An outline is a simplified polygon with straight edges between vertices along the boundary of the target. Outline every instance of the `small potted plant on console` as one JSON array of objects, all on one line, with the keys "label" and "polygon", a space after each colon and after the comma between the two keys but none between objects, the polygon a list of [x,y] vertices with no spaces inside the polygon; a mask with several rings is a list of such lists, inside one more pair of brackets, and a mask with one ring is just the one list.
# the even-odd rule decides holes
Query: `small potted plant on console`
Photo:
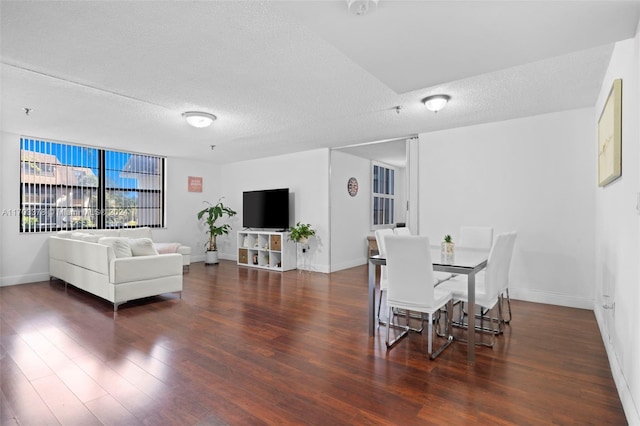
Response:
[{"label": "small potted plant on console", "polygon": [[207,248],[205,264],[214,264],[218,263],[218,255],[216,237],[227,234],[231,229],[231,225],[227,223],[218,226],[215,222],[227,215],[228,218],[236,215],[236,211],[224,205],[221,197],[215,205],[205,201],[205,203],[209,206],[197,213],[198,220],[203,220],[207,227],[207,233],[209,236],[209,240],[205,244]]}]

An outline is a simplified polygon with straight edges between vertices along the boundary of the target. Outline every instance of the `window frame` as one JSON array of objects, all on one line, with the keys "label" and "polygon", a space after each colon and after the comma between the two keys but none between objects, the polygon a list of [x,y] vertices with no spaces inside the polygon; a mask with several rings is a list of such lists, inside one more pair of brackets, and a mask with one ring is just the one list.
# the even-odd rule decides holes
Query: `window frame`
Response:
[{"label": "window frame", "polygon": [[[395,214],[396,190],[396,181],[397,169],[387,164],[375,161],[371,161],[371,202],[370,215],[371,229],[373,230],[385,228],[389,228],[395,226]],[[377,178],[376,168],[383,170],[383,179]],[[376,223],[377,221],[380,209],[382,212],[382,223]],[[381,200],[385,205],[381,208],[376,207]],[[392,185],[389,187],[389,176],[391,177]]]},{"label": "window frame", "polygon": [[[19,221],[20,233],[36,233],[72,230],[134,228],[141,227],[164,228],[166,218],[166,157],[156,155],[108,149],[40,138],[20,136],[19,194],[20,198]],[[113,198],[108,197],[107,192],[135,193],[134,203],[126,213],[138,220],[108,224],[108,216],[113,209]],[[110,155],[121,156],[122,161],[127,161],[119,167],[110,163],[107,172],[106,158]],[[140,205],[141,194],[151,194],[157,205]],[[148,164],[149,170],[138,169],[127,166],[143,160]],[[36,171],[45,163],[51,166],[40,173]],[[141,222],[142,212],[151,212]],[[146,188],[140,185],[148,185],[147,181],[154,185]],[[114,207],[122,212],[124,205]],[[108,172],[112,175],[111,182],[107,176]]]}]

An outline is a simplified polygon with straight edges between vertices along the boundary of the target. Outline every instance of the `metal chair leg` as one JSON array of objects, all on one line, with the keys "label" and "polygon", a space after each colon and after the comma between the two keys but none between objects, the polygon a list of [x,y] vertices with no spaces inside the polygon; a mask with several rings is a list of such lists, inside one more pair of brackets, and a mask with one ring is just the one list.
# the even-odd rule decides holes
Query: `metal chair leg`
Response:
[{"label": "metal chair leg", "polygon": [[[499,313],[499,317],[496,319],[486,314],[490,314],[491,310],[484,309],[480,308],[480,313],[476,315],[473,321],[474,330],[484,333],[491,334],[492,338],[491,343],[477,342],[476,341],[476,345],[482,346],[493,347],[495,340],[495,336],[500,333],[501,314]],[[468,329],[470,322],[466,323],[463,320],[458,322],[453,322],[453,326],[460,327],[458,328]],[[495,329],[491,325],[491,328],[485,327],[484,324],[485,316],[487,316],[490,322],[497,324]],[[476,318],[480,319],[480,326],[475,325],[475,320]],[[467,339],[461,338],[455,338],[462,342],[467,342]]]},{"label": "metal chair leg", "polygon": [[[495,317],[489,316],[489,319],[493,322],[498,323],[497,333],[495,329],[486,327],[480,327],[476,326],[476,330],[477,330],[489,333],[493,333],[502,334],[504,331],[504,324],[509,322],[505,321],[503,313],[503,299],[501,295],[498,298],[497,307],[498,305],[498,315]],[[492,310],[488,309],[481,308],[479,314],[476,314],[476,319],[481,319],[482,315],[486,315]],[[456,326],[466,326],[466,324],[462,321],[455,323]]]},{"label": "metal chair leg", "polygon": [[[393,307],[389,307],[389,313],[388,311],[389,318],[386,324],[386,340],[385,342],[388,349],[390,349],[396,343],[401,339],[407,335],[409,331],[408,327],[404,327],[399,325],[392,324],[393,312]],[[400,335],[398,336],[392,341],[389,340],[390,336],[390,327],[399,327],[403,329]],[[408,320],[408,312],[407,314],[407,322]]]},{"label": "metal chair leg", "polygon": [[429,312],[428,317],[428,353],[431,357],[432,352],[433,338],[433,314]]},{"label": "metal chair leg", "polygon": [[511,321],[512,317],[511,305],[510,303],[509,288],[505,289],[507,302],[509,318],[508,319],[504,319],[504,322],[508,324]]},{"label": "metal chair leg", "polygon": [[382,319],[381,321],[380,315],[382,303],[383,290],[381,289],[380,288],[380,293],[378,307],[377,316],[378,324],[378,328],[380,324],[384,325],[385,323]]},{"label": "metal chair leg", "polygon": [[[383,297],[383,291],[385,290],[380,290],[380,294],[379,298],[377,314],[378,327],[381,325],[386,326],[388,322],[389,322],[391,317],[390,318],[386,320],[380,317],[381,310]],[[399,324],[393,324],[392,322],[391,326],[397,328],[408,328]],[[421,333],[422,329],[416,329],[408,327],[413,331]]]},{"label": "metal chair leg", "polygon": [[450,300],[447,305],[446,322],[447,335],[446,342],[441,346],[440,346],[436,352],[432,353],[433,328],[432,327],[434,317],[433,314],[429,314],[429,325],[428,348],[428,352],[431,360],[433,360],[441,354],[443,350],[447,348],[453,341],[453,338],[451,326],[453,310],[453,302],[454,301]]}]

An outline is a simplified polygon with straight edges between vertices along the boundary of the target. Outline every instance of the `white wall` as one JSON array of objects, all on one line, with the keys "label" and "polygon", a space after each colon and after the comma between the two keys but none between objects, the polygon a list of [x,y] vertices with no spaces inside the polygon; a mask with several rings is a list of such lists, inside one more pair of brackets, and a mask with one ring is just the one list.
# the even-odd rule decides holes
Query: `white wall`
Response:
[{"label": "white wall", "polygon": [[416,235],[420,234],[419,223],[419,209],[420,199],[419,182],[420,170],[419,148],[420,142],[418,137],[409,140],[407,144],[407,198],[409,203],[409,207],[407,211],[407,225],[410,229],[411,233]]},{"label": "white wall", "polygon": [[[167,162],[166,179],[167,197],[165,206],[167,218],[165,229],[153,229],[154,239],[158,241],[176,241],[191,246],[194,254],[192,260],[202,260],[204,256],[204,242],[206,238],[204,231],[199,229],[196,215],[198,210],[202,208],[202,200],[217,199],[220,193],[220,166],[168,157]],[[0,215],[0,285],[8,285],[49,280],[48,249],[47,239],[50,233],[19,233],[19,215]],[[1,162],[0,201],[0,211],[18,209],[20,205],[19,185],[19,135],[2,133],[0,141]],[[202,176],[204,181],[204,193],[188,193],[187,188],[187,176]]]},{"label": "white wall", "polygon": [[3,257],[4,249],[4,237],[5,219],[3,214],[2,216],[2,209],[9,205],[5,201],[5,197],[7,193],[3,184],[6,180],[4,164],[3,165],[5,141],[10,137],[4,135],[5,133],[0,132],[0,205],[0,286],[2,286],[4,274],[4,255]]},{"label": "white wall", "polygon": [[[371,164],[370,160],[348,154],[337,150],[332,150],[331,158],[331,271],[336,271],[360,265],[367,263],[367,235],[373,235],[371,228]],[[359,192],[354,198],[347,193],[347,182],[350,177],[356,177],[359,184]]]},{"label": "white wall", "polygon": [[[222,183],[220,166],[198,161],[193,161],[175,158],[167,158],[166,189],[167,198],[165,207],[166,217],[165,229],[153,229],[153,236],[155,240],[168,242],[173,241],[179,242],[192,248],[192,262],[204,261],[205,249],[205,244],[208,240],[206,229],[197,219],[197,213],[205,207],[204,201],[215,203],[222,195]],[[203,177],[203,189],[201,193],[195,192],[188,192],[188,176]]]},{"label": "white wall", "polygon": [[294,217],[289,220],[293,224],[298,221],[310,223],[317,232],[315,238],[310,239],[310,251],[304,255],[298,252],[298,264],[301,269],[307,269],[323,272],[330,272],[329,199],[329,158],[330,154],[328,149],[321,149],[223,165],[221,169],[222,185],[222,192],[228,205],[239,213],[232,222],[233,230],[228,237],[219,238],[219,256],[224,259],[237,260],[237,245],[236,232],[242,229],[242,191],[282,188],[289,188],[295,199]]},{"label": "white wall", "polygon": [[[612,368],[612,372],[624,407],[629,424],[640,424],[640,334],[637,327],[640,322],[640,252],[639,248],[640,236],[639,215],[636,207],[640,190],[640,131],[639,127],[640,107],[640,34],[633,39],[616,43],[591,121],[597,122],[614,79],[622,78],[623,103],[622,108],[622,176],[607,186],[596,190],[595,241],[596,253],[596,305],[594,310],[599,323]],[[604,310],[602,304],[615,305],[613,310]],[[602,296],[609,295],[609,299]]]},{"label": "white wall", "polygon": [[430,133],[420,135],[419,154],[419,230],[435,243],[440,242],[445,234],[451,234],[456,241],[460,225],[493,226],[495,234],[512,230],[518,231],[511,269],[510,293],[512,298],[591,309],[593,305],[594,281],[594,240],[595,130],[592,108],[588,108]]},{"label": "white wall", "polygon": [[20,136],[3,132],[0,137],[0,149],[2,153],[0,192],[0,227],[2,236],[0,243],[2,245],[0,261],[1,266],[0,285],[9,285],[48,280],[48,248],[46,244],[48,234],[20,233],[20,218],[18,214],[11,214],[10,211],[18,211],[20,207],[20,170]]}]

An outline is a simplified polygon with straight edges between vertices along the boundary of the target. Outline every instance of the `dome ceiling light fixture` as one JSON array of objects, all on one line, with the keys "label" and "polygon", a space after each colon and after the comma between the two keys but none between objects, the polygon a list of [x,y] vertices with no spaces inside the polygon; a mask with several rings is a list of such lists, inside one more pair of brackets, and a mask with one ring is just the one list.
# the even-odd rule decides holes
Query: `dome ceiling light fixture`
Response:
[{"label": "dome ceiling light fixture", "polygon": [[447,95],[442,94],[438,95],[434,95],[426,97],[422,101],[425,105],[427,109],[436,113],[440,110],[446,105],[450,98],[451,97]]},{"label": "dome ceiling light fixture", "polygon": [[379,0],[347,0],[348,8],[349,11],[359,16],[367,14],[370,11],[375,11]]},{"label": "dome ceiling light fixture", "polygon": [[190,112],[185,112],[181,115],[186,119],[187,123],[194,127],[198,128],[202,128],[210,126],[217,118],[215,115],[206,112],[188,111]]}]

